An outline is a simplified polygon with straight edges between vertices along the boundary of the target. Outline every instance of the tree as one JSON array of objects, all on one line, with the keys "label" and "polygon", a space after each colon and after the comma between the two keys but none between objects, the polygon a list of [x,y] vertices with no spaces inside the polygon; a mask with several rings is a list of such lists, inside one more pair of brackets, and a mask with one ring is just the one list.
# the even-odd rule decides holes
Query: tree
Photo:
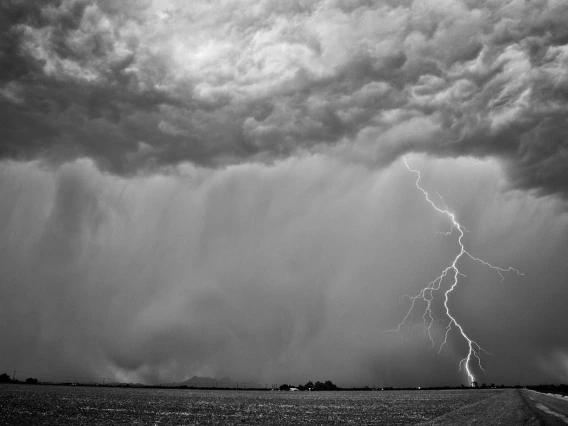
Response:
[{"label": "tree", "polygon": [[38,382],[39,381],[35,378],[27,378],[25,381],[26,384],[37,384]]},{"label": "tree", "polygon": [[305,385],[306,390],[307,389],[314,388],[314,385],[312,381],[308,381]]},{"label": "tree", "polygon": [[9,375],[5,373],[4,373],[0,375],[0,383],[8,383],[12,382],[12,381]]},{"label": "tree", "polygon": [[330,381],[329,380],[324,383],[317,381],[314,386],[313,389],[318,391],[329,390],[336,390],[337,388],[337,386]]},{"label": "tree", "polygon": [[330,381],[326,381],[324,385],[326,390],[336,390],[337,388],[337,386]]},{"label": "tree", "polygon": [[279,389],[282,391],[288,391],[290,390],[290,386],[286,384],[284,384],[279,387]]}]

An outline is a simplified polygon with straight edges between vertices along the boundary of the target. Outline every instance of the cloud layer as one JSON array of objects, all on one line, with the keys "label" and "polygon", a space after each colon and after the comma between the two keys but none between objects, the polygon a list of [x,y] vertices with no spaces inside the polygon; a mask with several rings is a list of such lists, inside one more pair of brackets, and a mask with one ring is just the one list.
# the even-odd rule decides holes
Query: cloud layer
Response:
[{"label": "cloud layer", "polygon": [[563,1],[428,1],[378,2],[335,0],[307,2],[254,1],[192,2],[165,0],[127,2],[67,0],[32,3],[14,0],[2,3],[4,53],[0,59],[0,105],[4,131],[0,153],[6,157],[29,159],[47,155],[57,160],[89,155],[114,172],[133,172],[140,169],[184,161],[213,166],[254,161],[270,161],[303,151],[323,151],[384,165],[406,152],[424,152],[436,156],[498,157],[505,163],[512,186],[566,196],[567,128],[566,122],[568,7]]},{"label": "cloud layer", "polygon": [[399,334],[382,333],[400,323],[407,309],[402,294],[415,294],[447,265],[456,249],[455,236],[440,236],[450,225],[429,208],[400,159],[403,154],[423,174],[425,187],[440,194],[467,229],[468,251],[497,265],[518,267],[526,274],[500,280],[492,271],[466,261],[461,266],[467,277],[452,297],[456,314],[472,336],[493,355],[483,359],[489,373],[478,381],[511,382],[568,381],[568,349],[564,335],[568,241],[567,198],[568,5],[560,0],[464,1],[415,0],[373,2],[352,0],[301,1],[63,0],[29,1],[7,0],[0,3],[0,327],[2,368],[157,382],[196,374],[265,382],[331,379],[343,385],[443,385],[466,380],[455,372],[466,348],[454,338],[440,355],[431,350],[418,325]]}]

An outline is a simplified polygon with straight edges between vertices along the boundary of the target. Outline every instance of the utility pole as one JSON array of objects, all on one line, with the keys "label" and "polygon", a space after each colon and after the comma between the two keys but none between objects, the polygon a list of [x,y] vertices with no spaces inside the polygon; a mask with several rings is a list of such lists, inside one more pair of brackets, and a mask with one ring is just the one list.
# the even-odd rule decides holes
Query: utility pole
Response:
[{"label": "utility pole", "polygon": [[16,370],[14,370],[12,380],[13,382],[15,379]]}]

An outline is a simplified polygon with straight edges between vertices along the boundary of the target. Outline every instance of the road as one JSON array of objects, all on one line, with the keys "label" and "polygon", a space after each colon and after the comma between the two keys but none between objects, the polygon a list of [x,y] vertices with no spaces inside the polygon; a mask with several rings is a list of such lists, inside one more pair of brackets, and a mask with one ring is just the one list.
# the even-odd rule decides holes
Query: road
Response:
[{"label": "road", "polygon": [[550,425],[554,426],[559,425],[563,426],[568,425],[568,399],[552,396],[534,391],[527,390],[523,390],[522,395],[533,412],[542,420],[545,425]]}]

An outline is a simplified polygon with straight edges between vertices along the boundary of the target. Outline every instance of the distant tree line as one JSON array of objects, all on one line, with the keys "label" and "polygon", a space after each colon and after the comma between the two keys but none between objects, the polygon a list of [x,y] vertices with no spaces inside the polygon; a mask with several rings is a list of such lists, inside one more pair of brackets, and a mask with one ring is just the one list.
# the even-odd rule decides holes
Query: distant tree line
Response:
[{"label": "distant tree line", "polygon": [[301,384],[296,387],[285,384],[282,385],[278,388],[282,391],[288,391],[294,388],[300,391],[321,391],[338,390],[338,387],[329,380],[322,383],[321,381],[316,381],[315,385],[312,381],[309,381],[303,385]]},{"label": "distant tree line", "polygon": [[557,385],[551,384],[547,384],[543,385],[538,385],[528,386],[528,388],[539,392],[559,394],[560,395],[568,396],[568,384],[561,384]]},{"label": "distant tree line", "polygon": [[[0,375],[0,383],[23,383],[20,381],[11,379],[9,375],[5,373],[4,373]],[[37,384],[39,383],[38,379],[34,378],[27,378],[25,381],[26,384]]]}]

